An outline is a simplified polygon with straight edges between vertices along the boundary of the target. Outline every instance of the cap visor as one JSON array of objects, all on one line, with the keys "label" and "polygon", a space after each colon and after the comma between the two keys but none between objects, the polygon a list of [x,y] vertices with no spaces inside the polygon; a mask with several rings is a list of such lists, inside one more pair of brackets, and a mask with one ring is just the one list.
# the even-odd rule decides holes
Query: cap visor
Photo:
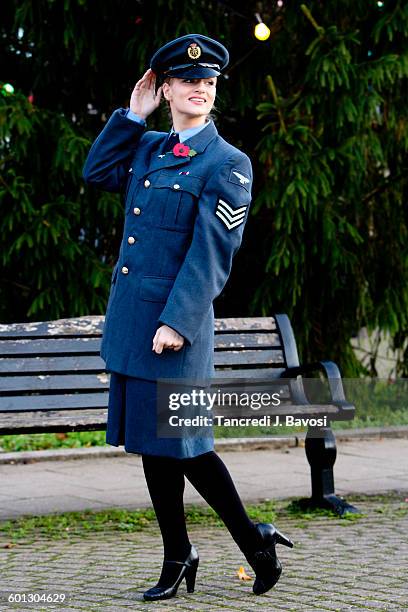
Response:
[{"label": "cap visor", "polygon": [[194,66],[189,68],[185,68],[175,69],[165,73],[163,76],[164,77],[190,78],[202,78],[215,77],[220,76],[221,72],[213,68],[197,66]]}]

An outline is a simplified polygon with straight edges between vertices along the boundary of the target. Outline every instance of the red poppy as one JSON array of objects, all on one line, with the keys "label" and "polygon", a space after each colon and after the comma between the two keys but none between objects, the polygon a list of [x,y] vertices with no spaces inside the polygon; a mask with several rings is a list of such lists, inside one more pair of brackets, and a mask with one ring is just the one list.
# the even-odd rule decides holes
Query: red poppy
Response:
[{"label": "red poppy", "polygon": [[189,156],[190,149],[189,146],[181,143],[177,143],[173,148],[172,150],[174,155],[178,157],[185,157]]}]

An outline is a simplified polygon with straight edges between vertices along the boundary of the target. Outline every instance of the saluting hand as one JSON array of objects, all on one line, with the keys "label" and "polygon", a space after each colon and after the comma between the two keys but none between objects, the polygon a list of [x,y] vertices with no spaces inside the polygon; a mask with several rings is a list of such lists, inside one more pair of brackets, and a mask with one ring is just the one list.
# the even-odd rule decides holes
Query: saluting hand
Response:
[{"label": "saluting hand", "polygon": [[153,345],[152,350],[158,354],[161,354],[163,349],[166,348],[172,349],[178,351],[183,347],[184,343],[184,337],[180,335],[177,331],[166,325],[163,325],[159,328],[158,328],[153,339]]},{"label": "saluting hand", "polygon": [[156,94],[155,91],[155,87],[156,77],[152,70],[148,69],[142,77],[136,84],[132,92],[130,102],[130,109],[144,120],[159,106],[162,93],[162,85],[158,89]]}]

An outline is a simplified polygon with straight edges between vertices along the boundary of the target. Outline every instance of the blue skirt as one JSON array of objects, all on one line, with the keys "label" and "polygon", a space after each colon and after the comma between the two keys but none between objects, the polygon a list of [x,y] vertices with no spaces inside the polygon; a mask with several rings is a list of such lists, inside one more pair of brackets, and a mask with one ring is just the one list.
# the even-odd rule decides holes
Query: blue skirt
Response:
[{"label": "blue skirt", "polygon": [[182,437],[157,437],[157,382],[110,372],[110,382],[106,439],[106,443],[115,446],[123,445],[126,452],[131,453],[165,456],[183,459],[193,457],[214,450],[214,441],[212,430],[206,429],[206,436],[190,435]]}]

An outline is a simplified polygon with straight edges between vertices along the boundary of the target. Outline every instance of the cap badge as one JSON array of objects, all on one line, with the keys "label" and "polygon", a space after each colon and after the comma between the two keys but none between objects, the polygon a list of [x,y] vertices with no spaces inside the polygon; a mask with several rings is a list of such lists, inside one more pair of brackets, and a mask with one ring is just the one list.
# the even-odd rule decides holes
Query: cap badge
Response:
[{"label": "cap badge", "polygon": [[195,43],[191,43],[187,49],[187,53],[190,58],[194,60],[198,59],[201,55],[201,48]]}]

